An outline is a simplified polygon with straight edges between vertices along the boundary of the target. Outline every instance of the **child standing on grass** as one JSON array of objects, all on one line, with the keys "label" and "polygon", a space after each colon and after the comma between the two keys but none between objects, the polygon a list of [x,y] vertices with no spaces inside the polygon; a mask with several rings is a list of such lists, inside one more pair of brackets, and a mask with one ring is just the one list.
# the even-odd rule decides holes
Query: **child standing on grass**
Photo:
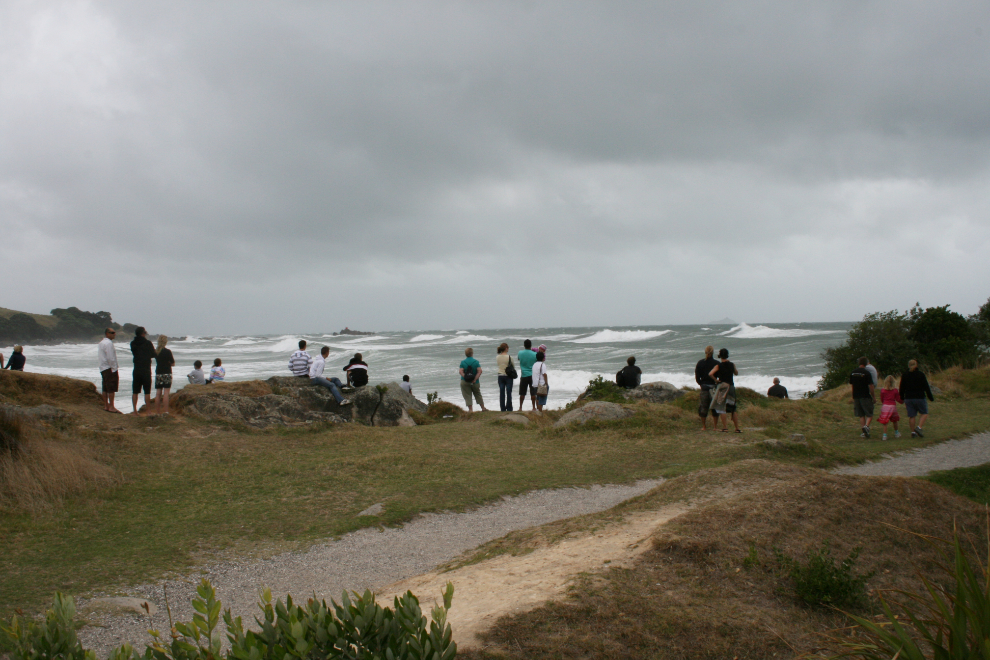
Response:
[{"label": "child standing on grass", "polygon": [[225,369],[221,366],[222,362],[220,358],[216,358],[214,361],[214,365],[210,371],[210,379],[208,382],[212,383],[219,382],[223,382],[225,375]]},{"label": "child standing on grass", "polygon": [[898,390],[895,385],[893,376],[889,375],[884,380],[880,395],[881,403],[881,414],[877,421],[884,426],[884,431],[881,440],[887,440],[887,424],[892,422],[894,430],[894,437],[899,439],[900,435],[898,428],[898,423],[900,419],[897,409],[897,403],[904,403]]}]

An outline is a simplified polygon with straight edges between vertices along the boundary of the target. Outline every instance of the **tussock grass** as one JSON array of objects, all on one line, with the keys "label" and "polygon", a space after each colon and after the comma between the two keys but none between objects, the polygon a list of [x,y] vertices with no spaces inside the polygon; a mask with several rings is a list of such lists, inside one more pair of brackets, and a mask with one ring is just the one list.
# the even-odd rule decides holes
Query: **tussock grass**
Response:
[{"label": "tussock grass", "polygon": [[110,468],[97,462],[74,447],[45,438],[40,428],[11,412],[0,410],[0,436],[16,440],[4,450],[0,446],[0,509],[37,513],[51,510],[57,507],[68,497],[95,486],[108,485],[115,481],[114,473]]},{"label": "tussock grass", "polygon": [[485,649],[463,652],[463,658],[741,658],[793,657],[829,649],[825,634],[849,623],[840,613],[807,607],[797,596],[788,571],[774,559],[774,548],[790,558],[802,558],[828,540],[836,555],[844,557],[857,547],[863,548],[855,564],[856,573],[872,573],[867,589],[918,588],[916,571],[932,575],[941,557],[922,539],[880,523],[884,522],[913,531],[951,535],[953,521],[979,538],[987,532],[983,508],[931,483],[914,479],[835,476],[811,470],[776,465],[758,461],[705,471],[663,485],[641,500],[657,502],[692,489],[689,481],[728,484],[749,482],[750,487],[734,499],[704,503],[656,531],[652,548],[632,567],[578,577],[565,601],[546,605],[531,612],[502,618],[484,638]]},{"label": "tussock grass", "polygon": [[43,404],[62,406],[69,404],[89,404],[102,405],[102,399],[95,386],[91,383],[75,379],[9,370],[0,370],[0,392],[13,402],[27,406],[35,406]]}]

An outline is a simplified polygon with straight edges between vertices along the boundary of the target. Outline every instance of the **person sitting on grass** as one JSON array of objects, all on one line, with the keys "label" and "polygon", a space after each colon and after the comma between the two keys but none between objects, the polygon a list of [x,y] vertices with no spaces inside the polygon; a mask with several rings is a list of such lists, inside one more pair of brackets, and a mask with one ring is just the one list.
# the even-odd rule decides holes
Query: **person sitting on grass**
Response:
[{"label": "person sitting on grass", "polygon": [[878,422],[884,426],[882,440],[887,440],[887,427],[888,423],[893,423],[894,434],[895,438],[899,438],[901,434],[898,429],[898,423],[900,419],[897,409],[897,403],[903,403],[899,391],[895,388],[895,384],[893,376],[889,375],[883,380],[883,386],[880,397],[881,401],[881,412]]},{"label": "person sitting on grass", "polygon": [[202,363],[199,359],[194,362],[194,369],[187,375],[187,379],[190,384],[207,384],[207,378],[205,374],[202,370]]},{"label": "person sitting on grass", "polygon": [[368,365],[363,360],[362,353],[356,353],[343,370],[347,373],[347,385],[353,388],[362,387],[367,385],[369,381]]},{"label": "person sitting on grass", "polygon": [[634,389],[640,385],[642,372],[640,368],[635,366],[636,358],[631,355],[627,360],[627,366],[621,369],[616,376],[616,384],[626,389]]},{"label": "person sitting on grass", "polygon": [[773,385],[768,389],[767,396],[782,399],[789,399],[786,388],[780,384],[780,379],[776,377],[773,380]]},{"label": "person sitting on grass", "polygon": [[339,388],[344,385],[339,379],[335,377],[328,379],[324,376],[325,363],[330,351],[329,346],[323,346],[321,350],[320,356],[313,360],[309,373],[311,384],[322,386],[330,390],[331,394],[339,405],[343,406],[350,405],[350,400],[343,397]]},{"label": "person sitting on grass", "polygon": [[225,370],[222,365],[222,361],[219,357],[214,360],[214,365],[210,371],[210,379],[206,382],[210,383],[223,382],[225,378]]},{"label": "person sitting on grass", "polygon": [[473,348],[467,348],[465,351],[465,359],[459,364],[460,386],[461,392],[469,412],[473,412],[472,399],[472,394],[483,412],[487,411],[484,404],[480,386],[480,377],[483,371],[478,361],[473,356]]}]

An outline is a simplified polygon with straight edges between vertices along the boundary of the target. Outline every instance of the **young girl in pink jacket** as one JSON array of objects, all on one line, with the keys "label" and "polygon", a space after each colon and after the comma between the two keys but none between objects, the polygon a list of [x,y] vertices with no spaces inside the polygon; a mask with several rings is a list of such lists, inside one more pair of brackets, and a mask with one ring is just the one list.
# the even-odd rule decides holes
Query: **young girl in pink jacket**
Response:
[{"label": "young girl in pink jacket", "polygon": [[878,422],[883,425],[884,429],[882,440],[887,440],[887,424],[892,422],[894,430],[894,437],[899,439],[900,435],[898,428],[898,423],[900,419],[897,409],[897,403],[904,403],[895,385],[893,376],[888,375],[884,380],[880,395],[881,405],[881,412]]}]

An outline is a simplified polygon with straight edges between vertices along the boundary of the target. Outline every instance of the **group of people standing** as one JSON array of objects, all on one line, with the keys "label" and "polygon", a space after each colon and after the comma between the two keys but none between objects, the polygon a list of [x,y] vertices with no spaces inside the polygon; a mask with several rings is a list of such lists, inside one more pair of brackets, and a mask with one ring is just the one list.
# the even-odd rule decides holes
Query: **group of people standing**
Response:
[{"label": "group of people standing", "polygon": [[[518,370],[509,352],[509,345],[504,342],[498,346],[496,359],[501,411],[513,411],[513,396],[515,380],[519,378],[519,410],[522,410],[527,395],[531,398],[532,410],[542,411],[547,402],[549,387],[546,359],[547,347],[542,344],[534,351],[531,339],[526,339],[521,350],[516,355]],[[458,370],[460,377],[460,388],[469,412],[473,412],[473,403],[477,402],[482,411],[487,411],[481,391],[480,378],[483,371],[479,361],[474,356],[473,348],[467,348]]]},{"label": "group of people standing", "polygon": [[[880,393],[881,405],[881,414],[877,420],[883,427],[882,440],[888,439],[887,428],[888,424],[892,424],[895,438],[899,438],[901,434],[898,428],[900,417],[897,408],[898,402],[905,405],[912,437],[924,437],[923,427],[928,417],[928,401],[934,401],[933,393],[925,374],[919,370],[917,361],[912,359],[908,363],[908,370],[902,373],[896,387],[893,375],[888,375],[883,379]],[[854,415],[859,419],[862,438],[871,438],[870,425],[873,419],[876,400],[876,389],[880,384],[877,370],[869,362],[865,356],[858,359],[858,367],[851,372],[849,380],[854,407]]]},{"label": "group of people standing", "polygon": [[[735,364],[729,361],[729,351],[725,347],[719,350],[717,361],[714,357],[714,347],[710,345],[705,348],[705,357],[696,364],[695,379],[700,388],[698,414],[701,419],[703,431],[707,430],[707,419],[710,414],[712,418],[712,430],[728,432],[727,421],[731,416],[735,433],[742,433],[738,420],[736,405],[736,392],[733,378],[739,374]],[[718,429],[719,420],[722,428]]]}]

